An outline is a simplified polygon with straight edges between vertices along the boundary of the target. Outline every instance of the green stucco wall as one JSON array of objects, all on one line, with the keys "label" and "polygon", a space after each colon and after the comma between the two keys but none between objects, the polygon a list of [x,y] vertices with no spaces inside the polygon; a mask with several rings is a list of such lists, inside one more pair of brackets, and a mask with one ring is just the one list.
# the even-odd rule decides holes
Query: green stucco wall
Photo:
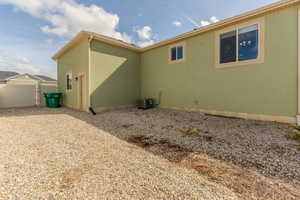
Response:
[{"label": "green stucco wall", "polygon": [[[58,90],[63,93],[63,105],[68,107],[75,108],[79,108],[78,88],[79,86],[78,81],[74,80],[76,76],[77,78],[80,73],[84,73],[87,77],[86,81],[89,77],[88,69],[89,71],[88,64],[88,41],[89,40],[85,39],[80,42],[80,43],[70,50],[65,54],[57,61],[58,63]],[[72,90],[66,91],[66,87],[67,83],[66,78],[66,73],[69,73],[67,72],[72,72],[73,82],[73,86]],[[86,91],[88,91],[88,84],[86,84]],[[86,99],[86,103],[88,99],[89,98],[87,94]]]},{"label": "green stucco wall", "polygon": [[93,108],[104,108],[111,107],[132,105],[137,103],[138,99],[140,99],[140,55],[132,51],[119,47],[114,46],[97,41],[93,40],[91,44],[91,104]]},{"label": "green stucco wall", "polygon": [[[94,40],[91,41],[90,61],[91,66],[89,74],[89,50],[88,39],[84,40],[66,53],[58,61],[58,90],[64,93],[64,105],[75,108],[78,106],[78,84],[74,79],[80,73],[85,73],[87,78],[86,91],[91,93],[86,96],[86,102],[90,102],[93,108],[102,108],[132,105],[142,98],[157,98],[161,96],[160,107],[171,107],[223,111],[256,114],[287,116],[294,117],[297,113],[297,40],[298,28],[297,21],[297,7],[295,6],[276,11],[261,17],[265,17],[265,59],[263,63],[219,69],[215,67],[215,34],[217,30],[203,33],[180,42],[185,42],[186,58],[185,62],[174,64],[169,64],[169,45],[156,48],[140,54],[133,51]],[[66,74],[70,70],[73,74],[73,90],[66,93]]]},{"label": "green stucco wall", "polygon": [[297,7],[291,7],[271,13],[265,16],[265,62],[261,64],[250,65],[220,69],[215,68],[215,31],[207,32],[185,40],[184,39],[187,57],[185,63],[173,64],[168,64],[168,46],[161,47],[146,52],[141,55],[141,93],[142,97],[158,98],[161,91],[161,106],[168,107],[188,108],[214,110],[245,113],[287,116],[295,117],[297,109]]}]

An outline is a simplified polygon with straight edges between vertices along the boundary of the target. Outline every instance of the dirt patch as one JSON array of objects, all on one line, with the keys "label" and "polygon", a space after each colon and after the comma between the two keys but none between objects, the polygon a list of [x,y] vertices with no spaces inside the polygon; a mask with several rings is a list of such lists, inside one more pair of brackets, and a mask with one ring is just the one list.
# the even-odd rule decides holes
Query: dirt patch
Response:
[{"label": "dirt patch", "polygon": [[82,176],[91,172],[93,170],[90,168],[85,167],[83,168],[76,168],[67,170],[61,174],[60,185],[60,189],[63,190],[69,190],[73,188],[75,184],[81,181]]},{"label": "dirt patch", "polygon": [[167,159],[172,162],[179,162],[187,156],[190,152],[188,149],[184,148],[177,144],[171,143],[169,140],[165,139],[161,139],[157,140],[151,136],[147,136],[135,135],[133,136],[129,136],[128,141],[129,142],[137,145],[141,147],[146,148],[153,153],[163,157]]},{"label": "dirt patch", "polygon": [[185,128],[187,129],[179,130],[184,134],[182,135],[189,136],[200,136],[202,133],[200,129],[196,128]]},{"label": "dirt patch", "polygon": [[130,136],[128,141],[142,147],[155,154],[167,159],[177,166],[189,168],[196,170],[201,176],[207,176],[210,180],[223,185],[237,193],[241,199],[250,200],[283,200],[290,199],[295,200],[300,198],[300,186],[295,184],[290,184],[277,179],[269,178],[259,174],[256,170],[252,169],[243,168],[228,162],[222,161],[209,157],[208,155],[192,152],[188,149],[184,148],[177,144],[173,144],[168,140],[157,140],[150,136],[142,136],[139,135],[135,136]]},{"label": "dirt patch", "polygon": [[152,138],[145,136],[141,135],[138,135],[134,136],[129,136],[128,138],[128,142],[133,143],[141,147],[147,147],[155,145],[155,143],[153,143],[150,139]]},{"label": "dirt patch", "polygon": [[122,126],[122,127],[127,129],[135,125],[133,124],[125,124],[123,125]]},{"label": "dirt patch", "polygon": [[256,200],[259,199],[263,200],[270,199],[278,200],[295,199],[295,200],[300,198],[300,186],[293,184],[289,184],[277,179],[268,178],[260,174],[253,169],[242,168],[238,166],[231,163],[225,162],[211,158],[206,155],[194,153],[192,153],[183,159],[180,163],[176,163],[182,166],[192,168],[194,169],[202,175],[206,175],[210,179],[231,189],[235,192],[239,194],[242,199]]},{"label": "dirt patch", "polygon": [[287,139],[294,141],[298,142],[297,143],[296,146],[300,152],[300,127],[295,127],[295,129],[289,133],[288,133],[286,137],[287,137]]},{"label": "dirt patch", "polygon": [[296,129],[294,130],[287,135],[287,138],[291,140],[294,140],[300,143],[300,131]]}]

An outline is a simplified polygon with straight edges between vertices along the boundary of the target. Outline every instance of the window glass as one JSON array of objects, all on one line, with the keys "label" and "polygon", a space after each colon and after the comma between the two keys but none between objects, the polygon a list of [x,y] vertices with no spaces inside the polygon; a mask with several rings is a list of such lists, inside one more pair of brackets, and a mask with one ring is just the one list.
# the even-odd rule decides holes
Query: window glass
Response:
[{"label": "window glass", "polygon": [[238,30],[239,34],[239,40],[238,38],[239,44],[239,56],[238,60],[241,61],[249,60],[258,58],[258,34],[258,24],[243,28],[242,28]]},{"label": "window glass", "polygon": [[180,60],[178,59],[183,59],[183,46],[178,46],[177,49],[177,59]]},{"label": "window glass", "polygon": [[171,48],[170,57],[171,61],[182,60],[184,57],[184,46],[180,45],[179,46],[175,46]]},{"label": "window glass", "polygon": [[177,50],[176,52],[176,47],[175,47],[171,49],[171,60],[174,61],[175,61],[177,57],[177,52],[176,54]]},{"label": "window glass", "polygon": [[232,31],[224,34],[221,34],[220,39],[220,61],[221,65],[223,63],[235,62],[237,60],[236,55],[237,57],[237,46],[236,44],[237,40],[237,36],[236,31]]}]

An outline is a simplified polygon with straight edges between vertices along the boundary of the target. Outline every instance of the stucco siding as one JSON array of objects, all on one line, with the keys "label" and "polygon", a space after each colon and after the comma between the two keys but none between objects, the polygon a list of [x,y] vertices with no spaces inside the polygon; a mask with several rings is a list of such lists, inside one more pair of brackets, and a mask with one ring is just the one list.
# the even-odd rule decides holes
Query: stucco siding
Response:
[{"label": "stucco siding", "polygon": [[[89,78],[89,70],[88,63],[89,65],[88,44],[88,39],[83,39],[80,43],[65,54],[58,60],[58,91],[63,93],[63,105],[68,107],[75,108],[79,108],[79,84],[76,79],[81,73],[85,74],[87,81]],[[67,85],[66,74],[71,72],[73,80],[72,81],[72,90],[67,90]],[[84,84],[86,85],[86,91],[88,91],[88,84]],[[89,97],[90,96],[86,95],[86,103]]]},{"label": "stucco siding", "polygon": [[140,97],[140,56],[138,53],[119,47],[114,46],[97,41],[93,40],[91,44],[91,106],[94,108],[112,107],[125,106],[135,104]]},{"label": "stucco siding", "polygon": [[169,46],[164,46],[145,52],[141,56],[141,97],[147,97],[158,98],[161,91],[161,106],[166,107],[188,108],[225,111],[242,113],[287,116],[295,117],[297,113],[297,6],[283,9],[264,16],[265,20],[265,61],[261,64],[247,65],[229,68],[217,69],[215,65],[215,34],[217,30],[204,33],[191,38],[185,39],[186,58],[185,62],[176,64],[169,64],[168,60]]}]

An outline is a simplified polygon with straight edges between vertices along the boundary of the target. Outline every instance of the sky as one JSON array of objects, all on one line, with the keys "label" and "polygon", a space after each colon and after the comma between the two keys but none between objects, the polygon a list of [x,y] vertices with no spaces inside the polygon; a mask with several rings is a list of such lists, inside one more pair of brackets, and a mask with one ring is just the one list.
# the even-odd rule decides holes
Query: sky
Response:
[{"label": "sky", "polygon": [[242,0],[161,0],[49,0],[0,0],[0,71],[15,71],[20,73],[41,74],[50,76],[56,78],[57,73],[56,64],[51,58],[57,51],[81,30],[91,31],[105,35],[144,47],[209,24],[214,23],[219,21],[278,1],[279,0],[252,0],[250,1]]}]

